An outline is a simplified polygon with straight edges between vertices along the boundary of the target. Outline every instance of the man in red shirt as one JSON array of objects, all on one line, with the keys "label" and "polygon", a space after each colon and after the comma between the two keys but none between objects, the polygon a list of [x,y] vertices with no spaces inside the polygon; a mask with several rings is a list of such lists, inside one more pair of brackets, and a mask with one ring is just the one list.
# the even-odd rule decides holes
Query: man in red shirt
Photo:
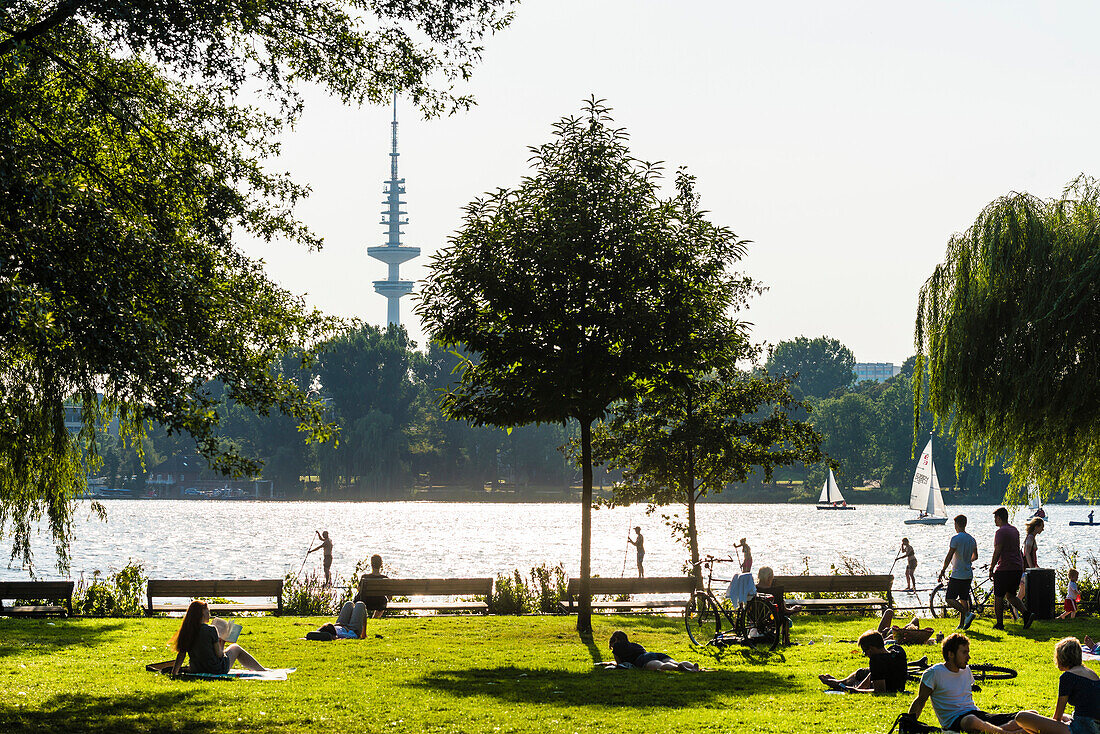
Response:
[{"label": "man in red shirt", "polygon": [[993,555],[990,564],[990,577],[993,581],[994,604],[997,621],[993,629],[1004,629],[1003,618],[1005,600],[1018,610],[1022,616],[1024,630],[1029,628],[1033,621],[1033,617],[1016,594],[1024,569],[1024,561],[1020,546],[1019,531],[1008,523],[1008,510],[1001,506],[994,513],[994,521],[998,529],[995,534]]}]

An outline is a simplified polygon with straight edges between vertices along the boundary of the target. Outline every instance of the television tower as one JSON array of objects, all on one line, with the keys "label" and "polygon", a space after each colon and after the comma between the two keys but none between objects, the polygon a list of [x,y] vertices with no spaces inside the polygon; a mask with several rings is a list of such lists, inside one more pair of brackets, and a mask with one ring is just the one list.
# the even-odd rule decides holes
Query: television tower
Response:
[{"label": "television tower", "polygon": [[405,180],[398,177],[397,96],[395,91],[392,128],[391,176],[383,190],[388,198],[382,202],[388,206],[382,212],[383,218],[380,223],[387,226],[388,238],[386,245],[367,248],[368,256],[388,264],[388,276],[386,280],[373,281],[375,291],[387,299],[387,324],[400,325],[400,298],[412,292],[413,282],[400,279],[399,265],[420,255],[420,248],[401,245],[401,227],[409,222],[401,217],[408,214],[400,209],[406,202],[399,197],[405,193]]}]

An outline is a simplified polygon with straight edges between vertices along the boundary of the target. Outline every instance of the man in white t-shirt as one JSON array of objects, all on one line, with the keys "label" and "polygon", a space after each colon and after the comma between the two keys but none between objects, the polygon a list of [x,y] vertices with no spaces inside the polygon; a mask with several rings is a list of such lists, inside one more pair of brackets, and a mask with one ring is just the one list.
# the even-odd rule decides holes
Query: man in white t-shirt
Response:
[{"label": "man in white t-shirt", "polygon": [[1024,731],[1014,720],[1016,713],[992,714],[977,709],[972,698],[973,675],[968,666],[969,658],[969,639],[961,633],[953,633],[943,640],[942,647],[944,662],[928,668],[922,675],[917,696],[911,705],[908,714],[917,720],[929,698],[942,728],[964,732],[983,732],[993,734]]},{"label": "man in white t-shirt", "polygon": [[948,551],[938,577],[941,582],[948,566],[953,560],[953,567],[945,595],[945,600],[948,605],[959,611],[959,628],[967,630],[975,615],[971,610],[969,602],[973,577],[972,562],[978,558],[976,539],[965,531],[967,520],[966,516],[959,514],[954,520],[956,535],[951,538]]}]

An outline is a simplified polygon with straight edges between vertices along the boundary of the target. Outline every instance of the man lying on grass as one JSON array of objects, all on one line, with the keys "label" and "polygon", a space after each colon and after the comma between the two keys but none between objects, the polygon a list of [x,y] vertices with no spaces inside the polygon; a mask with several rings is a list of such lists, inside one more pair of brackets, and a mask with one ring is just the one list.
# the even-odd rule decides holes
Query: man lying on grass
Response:
[{"label": "man lying on grass", "polygon": [[929,698],[942,728],[964,732],[985,732],[995,734],[1024,731],[1015,721],[1016,712],[1000,714],[991,714],[977,709],[972,696],[973,676],[969,666],[969,639],[961,633],[953,633],[943,640],[942,647],[944,662],[930,667],[922,675],[917,696],[907,713],[914,719],[918,719]]},{"label": "man lying on grass", "polygon": [[861,667],[843,679],[837,679],[830,675],[820,675],[818,679],[834,690],[856,693],[894,693],[903,692],[907,678],[907,662],[905,650],[896,644],[892,644],[887,648],[882,633],[875,630],[869,630],[861,635],[858,642],[860,648],[869,661],[868,667]]},{"label": "man lying on grass", "polygon": [[697,664],[689,662],[677,662],[668,655],[664,653],[647,652],[641,645],[629,641],[625,631],[619,630],[611,635],[609,644],[617,664],[626,663],[641,669],[659,671],[669,671],[676,670],[688,672],[700,672],[700,668]]}]

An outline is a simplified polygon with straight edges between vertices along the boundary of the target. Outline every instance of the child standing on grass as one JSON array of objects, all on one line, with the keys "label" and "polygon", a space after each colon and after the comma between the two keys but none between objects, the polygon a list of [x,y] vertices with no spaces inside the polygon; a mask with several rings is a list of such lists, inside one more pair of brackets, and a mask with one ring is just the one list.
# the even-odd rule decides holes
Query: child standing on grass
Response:
[{"label": "child standing on grass", "polygon": [[1066,594],[1064,602],[1064,611],[1057,619],[1071,619],[1075,618],[1080,597],[1077,581],[1079,577],[1077,569],[1070,569],[1068,573],[1068,581]]}]

